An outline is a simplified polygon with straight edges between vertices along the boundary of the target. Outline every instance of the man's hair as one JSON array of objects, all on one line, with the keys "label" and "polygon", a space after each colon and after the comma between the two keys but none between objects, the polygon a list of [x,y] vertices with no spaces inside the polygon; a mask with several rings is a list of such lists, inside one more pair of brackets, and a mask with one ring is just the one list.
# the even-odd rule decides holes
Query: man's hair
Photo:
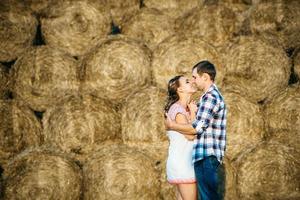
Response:
[{"label": "man's hair", "polygon": [[211,80],[214,81],[216,76],[216,70],[214,65],[208,61],[206,60],[202,61],[201,61],[194,66],[192,70],[197,69],[197,73],[200,75],[204,74],[202,73],[207,73],[210,77]]}]

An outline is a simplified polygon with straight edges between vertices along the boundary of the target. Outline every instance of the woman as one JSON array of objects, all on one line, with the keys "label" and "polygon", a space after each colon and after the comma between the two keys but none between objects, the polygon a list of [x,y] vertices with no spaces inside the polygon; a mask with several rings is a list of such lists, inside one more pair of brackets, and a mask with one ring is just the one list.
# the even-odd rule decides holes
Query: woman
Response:
[{"label": "woman", "polygon": [[[184,135],[178,132],[171,130],[167,131],[170,142],[169,151],[167,162],[167,176],[168,182],[177,186],[177,200],[196,200],[197,196],[197,190],[193,164],[192,161],[193,143],[194,135]],[[194,102],[190,102],[191,96],[197,91],[195,89],[187,78],[183,76],[176,76],[170,80],[168,84],[168,98],[167,103],[165,107],[165,112],[170,118],[178,123],[186,124],[195,119],[195,115],[197,110],[197,107]]]}]

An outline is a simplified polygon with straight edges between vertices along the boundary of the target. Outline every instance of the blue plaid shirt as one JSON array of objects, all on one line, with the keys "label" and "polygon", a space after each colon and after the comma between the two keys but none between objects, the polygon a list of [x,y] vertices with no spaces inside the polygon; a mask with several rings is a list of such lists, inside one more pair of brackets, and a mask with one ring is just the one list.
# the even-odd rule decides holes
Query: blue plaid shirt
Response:
[{"label": "blue plaid shirt", "polygon": [[216,156],[219,162],[222,163],[226,147],[226,106],[223,98],[215,84],[213,84],[202,96],[200,100],[196,118],[191,125],[197,130],[197,139],[194,140],[193,158],[193,162],[195,162],[212,155]]}]

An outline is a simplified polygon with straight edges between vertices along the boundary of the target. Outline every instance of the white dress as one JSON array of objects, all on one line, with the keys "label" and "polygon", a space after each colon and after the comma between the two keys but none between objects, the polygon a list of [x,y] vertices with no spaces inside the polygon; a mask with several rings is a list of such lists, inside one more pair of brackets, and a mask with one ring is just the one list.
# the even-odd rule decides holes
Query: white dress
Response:
[{"label": "white dress", "polygon": [[[169,183],[173,184],[190,183],[194,183],[196,182],[193,163],[192,161],[193,147],[194,142],[188,140],[180,133],[176,131],[166,131],[169,138],[170,142],[166,167],[167,175],[167,179]],[[178,103],[174,103],[169,109],[168,114],[172,120],[175,120],[177,114],[180,113],[186,115],[189,119],[189,114],[182,105]]]}]

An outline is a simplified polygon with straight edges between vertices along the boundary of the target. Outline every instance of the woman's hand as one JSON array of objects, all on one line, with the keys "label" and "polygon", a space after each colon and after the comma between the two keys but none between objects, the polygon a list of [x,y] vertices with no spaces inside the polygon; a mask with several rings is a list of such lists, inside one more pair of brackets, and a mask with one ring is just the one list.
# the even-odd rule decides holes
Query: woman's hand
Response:
[{"label": "woman's hand", "polygon": [[197,112],[198,108],[195,101],[194,100],[192,101],[187,105],[191,113],[193,113],[193,114]]}]

